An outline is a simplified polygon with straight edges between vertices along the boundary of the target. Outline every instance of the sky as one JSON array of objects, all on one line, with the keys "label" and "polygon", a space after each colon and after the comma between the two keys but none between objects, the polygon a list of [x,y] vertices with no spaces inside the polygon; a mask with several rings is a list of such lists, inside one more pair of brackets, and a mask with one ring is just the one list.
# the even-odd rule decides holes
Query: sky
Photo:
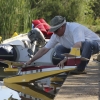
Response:
[{"label": "sky", "polygon": [[5,100],[3,99],[8,100],[8,99],[12,94],[13,96],[12,97],[17,99],[20,100],[21,100],[17,92],[13,90],[8,88],[1,83],[4,83],[0,81],[0,100]]}]

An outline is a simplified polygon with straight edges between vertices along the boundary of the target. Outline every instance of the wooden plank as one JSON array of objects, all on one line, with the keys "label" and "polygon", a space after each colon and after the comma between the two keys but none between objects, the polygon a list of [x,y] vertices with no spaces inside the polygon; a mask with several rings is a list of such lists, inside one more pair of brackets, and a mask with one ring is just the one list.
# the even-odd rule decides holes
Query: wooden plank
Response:
[{"label": "wooden plank", "polygon": [[58,93],[54,99],[55,100],[98,100],[100,88],[100,67],[97,66],[100,66],[100,65],[94,62],[93,63],[90,59],[90,61],[87,68],[86,67],[87,74],[75,75],[69,75],[62,86]]}]

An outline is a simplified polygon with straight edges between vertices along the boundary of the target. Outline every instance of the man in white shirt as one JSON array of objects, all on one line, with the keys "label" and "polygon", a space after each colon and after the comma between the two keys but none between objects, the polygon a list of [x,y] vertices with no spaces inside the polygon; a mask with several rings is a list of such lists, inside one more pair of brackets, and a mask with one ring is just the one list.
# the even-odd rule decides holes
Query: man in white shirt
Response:
[{"label": "man in white shirt", "polygon": [[[49,42],[44,46],[46,47],[44,47],[36,53],[36,54],[31,60],[26,63],[28,64],[30,64],[34,61],[42,56],[46,53],[53,47],[58,43],[62,44],[60,46],[59,44],[56,48],[56,55],[54,56],[61,58],[62,60],[58,65],[59,67],[63,67],[65,62],[66,62],[66,58],[64,58],[61,54],[65,53],[69,53],[71,48],[76,47],[76,48],[80,48],[82,57],[84,57],[90,59],[91,55],[99,52],[99,48],[100,40],[99,36],[96,35],[96,34],[86,27],[80,24],[73,22],[66,22],[66,19],[64,17],[60,16],[55,16],[51,21],[50,26],[51,24],[50,32],[54,32],[54,33],[51,37]],[[81,62],[77,68],[78,69],[74,69],[76,70],[70,73],[74,74],[78,74],[85,73],[84,71],[86,66],[88,62],[86,61],[81,61]]]}]

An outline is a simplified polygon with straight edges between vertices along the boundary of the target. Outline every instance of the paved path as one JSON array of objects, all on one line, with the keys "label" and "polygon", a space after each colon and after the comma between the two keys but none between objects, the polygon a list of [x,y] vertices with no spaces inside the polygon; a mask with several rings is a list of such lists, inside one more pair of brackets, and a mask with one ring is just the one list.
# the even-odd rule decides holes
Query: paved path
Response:
[{"label": "paved path", "polygon": [[100,87],[99,89],[100,79],[100,64],[97,63],[92,61],[93,57],[96,57],[94,56],[93,56],[90,61],[87,68],[86,67],[87,74],[75,75],[69,75],[62,86],[58,93],[55,97],[54,100],[99,100],[100,92],[99,94],[100,89],[99,91]]}]

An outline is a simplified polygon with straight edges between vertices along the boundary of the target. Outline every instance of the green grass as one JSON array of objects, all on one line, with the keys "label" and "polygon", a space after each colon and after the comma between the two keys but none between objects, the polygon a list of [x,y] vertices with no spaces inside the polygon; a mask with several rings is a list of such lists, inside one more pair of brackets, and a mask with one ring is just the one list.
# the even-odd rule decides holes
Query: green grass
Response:
[{"label": "green grass", "polygon": [[99,34],[100,34],[100,25],[94,25],[96,26],[91,25],[87,26],[93,31]]}]

